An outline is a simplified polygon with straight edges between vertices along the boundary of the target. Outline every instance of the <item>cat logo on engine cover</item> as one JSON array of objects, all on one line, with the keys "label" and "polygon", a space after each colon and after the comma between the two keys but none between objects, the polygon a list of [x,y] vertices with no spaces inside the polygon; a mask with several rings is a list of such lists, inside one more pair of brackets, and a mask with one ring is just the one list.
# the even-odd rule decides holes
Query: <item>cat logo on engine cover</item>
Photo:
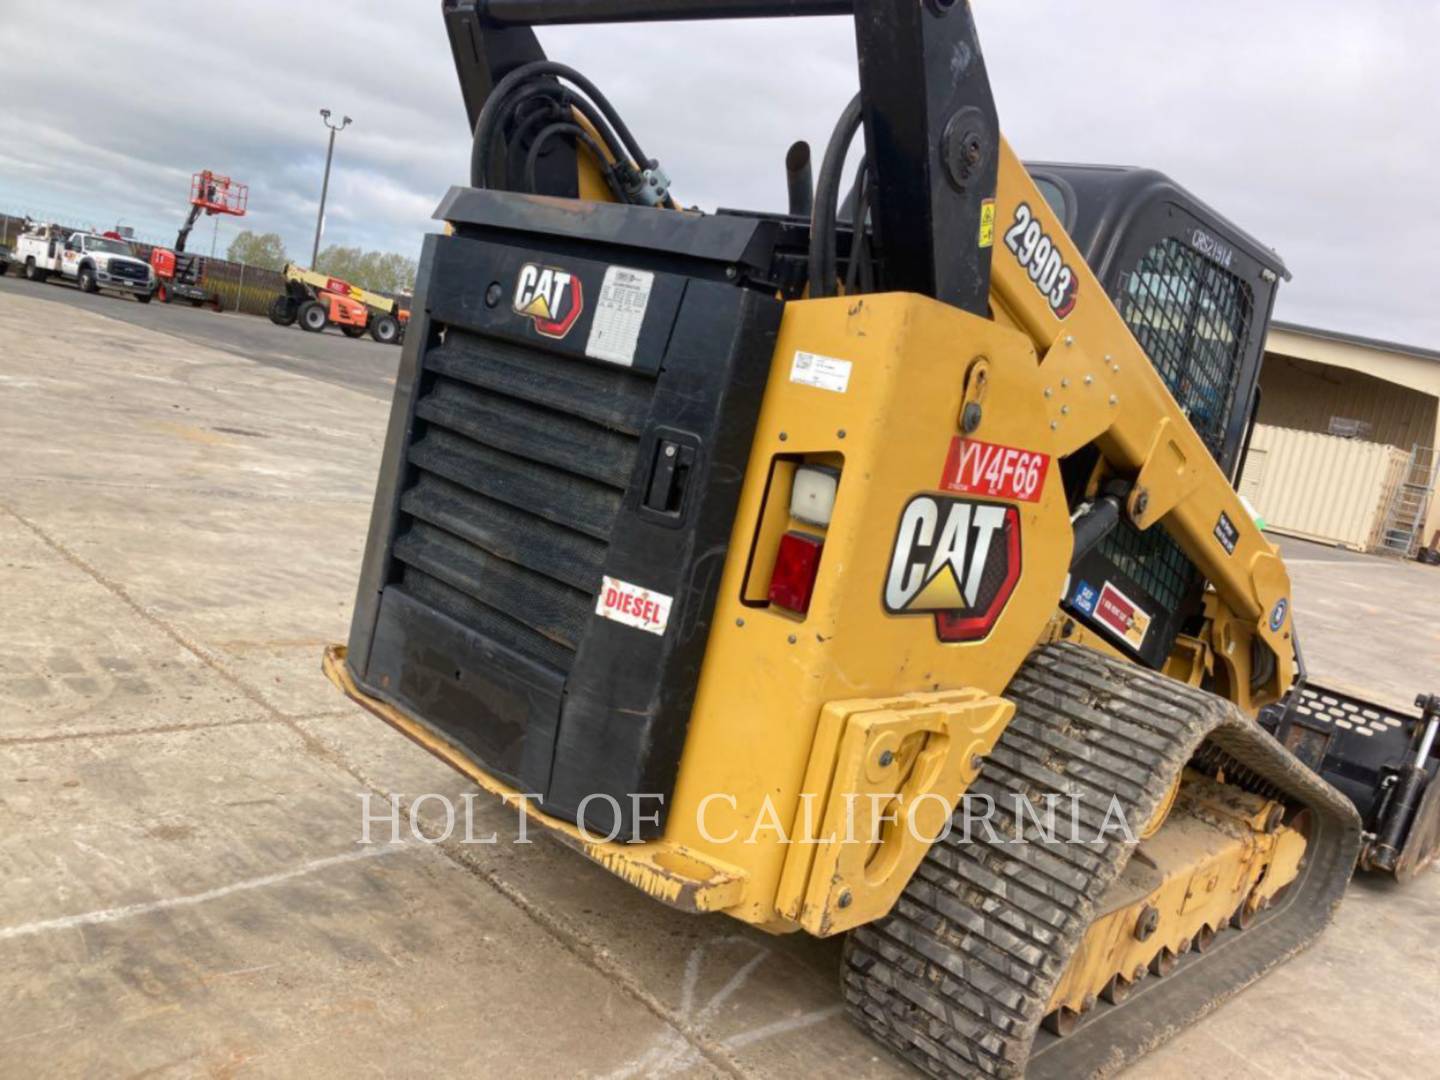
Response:
[{"label": "cat logo on engine cover", "polygon": [[518,277],[512,306],[516,313],[530,318],[536,331],[546,337],[561,339],[567,335],[581,315],[584,306],[582,280],[577,276],[565,270],[528,263],[522,267]]},{"label": "cat logo on engine cover", "polygon": [[988,635],[1018,583],[1021,567],[1020,516],[1015,506],[978,500],[923,494],[913,497],[902,512],[884,589],[884,608],[891,615],[934,614],[938,637],[946,642],[974,641]]}]

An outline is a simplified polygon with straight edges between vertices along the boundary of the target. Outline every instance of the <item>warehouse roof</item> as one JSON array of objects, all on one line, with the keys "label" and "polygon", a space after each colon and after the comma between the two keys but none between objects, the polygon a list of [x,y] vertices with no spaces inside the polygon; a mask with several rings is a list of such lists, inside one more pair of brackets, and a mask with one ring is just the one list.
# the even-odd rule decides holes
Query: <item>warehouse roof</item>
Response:
[{"label": "warehouse roof", "polygon": [[1335,331],[1316,328],[1272,319],[1270,329],[1343,344],[1363,347],[1397,354],[1440,362],[1440,351]]}]

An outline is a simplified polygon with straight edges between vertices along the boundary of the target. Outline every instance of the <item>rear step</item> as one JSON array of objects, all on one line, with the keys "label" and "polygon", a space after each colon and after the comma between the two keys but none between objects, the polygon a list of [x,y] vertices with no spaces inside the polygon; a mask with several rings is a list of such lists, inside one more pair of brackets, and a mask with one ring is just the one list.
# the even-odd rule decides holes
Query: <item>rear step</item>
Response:
[{"label": "rear step", "polygon": [[[935,845],[888,917],[850,934],[841,979],[853,1019],[915,1066],[932,1075],[1066,1077],[1111,1074],[1181,1030],[1313,940],[1330,920],[1356,864],[1361,825],[1353,806],[1228,702],[1136,666],[1068,644],[1037,649],[1007,690],[1018,711],[972,791],[1007,807],[1017,795],[1039,802],[1046,793],[1078,793],[1087,805],[1105,808],[1117,796],[1128,822],[1149,822],[1184,766],[1205,743],[1207,756],[1228,759],[1227,776],[1239,776],[1310,812],[1307,853],[1298,877],[1279,901],[1243,932],[1225,932],[1206,951],[1186,954],[1166,977],[1145,979],[1119,1004],[1096,1007],[1063,1039],[1040,1029],[1053,992],[1108,889],[1137,846],[1113,831],[1102,843],[1078,844],[1037,838],[1023,844],[954,835]],[[1026,770],[1035,780],[1021,778],[1003,763],[1037,742],[1046,744],[1049,761]],[[1102,752],[1110,770],[1116,760],[1129,762],[1126,790],[1100,785],[1093,763]]]}]

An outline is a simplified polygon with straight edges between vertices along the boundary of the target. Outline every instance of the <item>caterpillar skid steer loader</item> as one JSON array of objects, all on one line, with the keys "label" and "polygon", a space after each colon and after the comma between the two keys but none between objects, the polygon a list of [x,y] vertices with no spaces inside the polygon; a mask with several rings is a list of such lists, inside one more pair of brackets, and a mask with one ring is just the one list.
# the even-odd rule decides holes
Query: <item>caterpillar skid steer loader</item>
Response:
[{"label": "caterpillar skid steer loader", "polygon": [[[330,648],[325,671],[348,695],[635,886],[678,908],[723,913],[769,931],[846,936],[841,987],[854,1021],[929,1074],[1071,1076],[1117,1069],[1311,941],[1329,920],[1357,861],[1363,824],[1354,806],[1256,722],[1267,706],[1295,725],[1297,646],[1288,574],[1231,487],[1253,414],[1265,329],[1283,267],[1275,255],[1154,171],[1023,164],[1001,136],[970,8],[955,0],[446,0],[443,9],[473,130],[472,183],[450,190],[439,211],[448,233],[425,241],[348,647]],[[789,213],[686,211],[609,101],[581,73],[545,58],[532,27],[552,24],[795,15],[853,16],[861,81],[811,182],[805,148],[791,152]],[[863,137],[864,159],[853,185],[842,181],[847,149]]]}]

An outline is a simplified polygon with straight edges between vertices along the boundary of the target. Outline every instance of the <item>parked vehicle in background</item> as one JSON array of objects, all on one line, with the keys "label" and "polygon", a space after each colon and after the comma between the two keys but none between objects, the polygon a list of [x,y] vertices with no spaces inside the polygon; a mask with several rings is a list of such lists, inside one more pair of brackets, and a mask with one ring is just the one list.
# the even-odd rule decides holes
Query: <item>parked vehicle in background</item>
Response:
[{"label": "parked vehicle in background", "polygon": [[59,273],[62,260],[63,246],[71,231],[58,225],[27,222],[26,228],[17,238],[11,260],[23,276],[32,281],[43,282],[53,273]]},{"label": "parked vehicle in background", "polygon": [[178,300],[187,302],[193,307],[211,306],[216,311],[220,310],[219,296],[207,287],[208,260],[197,254],[156,247],[150,253],[150,265],[157,278],[156,294],[162,303],[172,303]]},{"label": "parked vehicle in background", "polygon": [[395,298],[360,288],[345,281],[288,262],[285,268],[286,292],[274,299],[269,312],[270,319],[278,325],[289,326],[298,322],[305,331],[320,333],[329,325],[337,325],[347,337],[360,338],[368,332],[375,341],[384,344],[401,344],[410,313]]},{"label": "parked vehicle in background", "polygon": [[8,245],[0,244],[0,276],[4,276],[8,271],[12,255],[12,250]]},{"label": "parked vehicle in background", "polygon": [[146,262],[134,256],[128,243],[97,234],[70,230],[54,224],[32,227],[20,235],[12,260],[21,266],[26,277],[33,281],[44,281],[53,274],[72,280],[85,292],[95,293],[104,288],[130,293],[141,303],[149,303],[155,289],[155,275]]}]

